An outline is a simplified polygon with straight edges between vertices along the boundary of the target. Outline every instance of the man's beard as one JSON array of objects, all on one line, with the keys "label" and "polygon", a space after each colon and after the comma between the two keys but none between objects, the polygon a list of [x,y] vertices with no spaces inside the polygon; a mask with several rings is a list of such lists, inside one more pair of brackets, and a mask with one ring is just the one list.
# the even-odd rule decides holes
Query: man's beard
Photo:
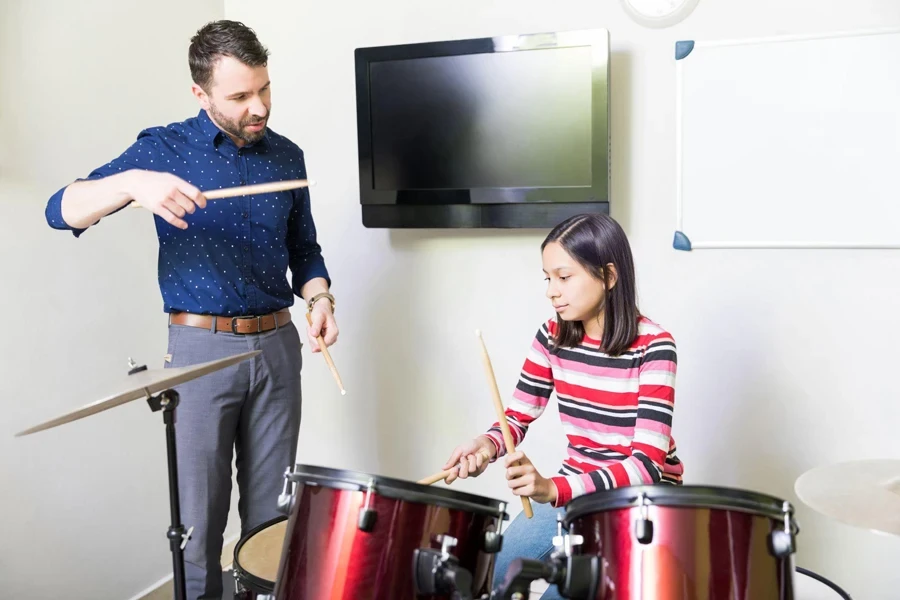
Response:
[{"label": "man's beard", "polygon": [[216,123],[227,133],[236,138],[240,139],[249,144],[257,142],[266,135],[267,126],[256,132],[244,130],[249,125],[255,125],[261,123],[266,122],[270,115],[271,109],[269,110],[264,118],[251,115],[240,121],[229,119],[219,112],[214,104],[210,103],[210,112]]}]

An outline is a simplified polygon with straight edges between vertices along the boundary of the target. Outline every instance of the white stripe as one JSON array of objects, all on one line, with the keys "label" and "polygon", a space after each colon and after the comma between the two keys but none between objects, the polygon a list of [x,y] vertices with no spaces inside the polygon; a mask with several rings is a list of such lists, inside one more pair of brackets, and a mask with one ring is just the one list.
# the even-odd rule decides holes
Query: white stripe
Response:
[{"label": "white stripe", "polygon": [[567,435],[577,435],[581,437],[587,437],[601,445],[631,446],[632,437],[611,433],[605,433],[594,430],[588,430],[575,426],[569,422],[565,422],[562,427]]},{"label": "white stripe", "polygon": [[618,378],[599,376],[595,376],[563,369],[554,372],[554,377],[559,381],[563,381],[570,384],[588,388],[595,390],[616,393],[636,393],[639,389],[640,383],[638,377],[624,378]]},{"label": "white stripe", "polygon": [[637,429],[634,436],[633,443],[638,443],[650,446],[662,451],[668,451],[670,437],[656,432],[644,429]]},{"label": "white stripe", "polygon": [[[544,411],[546,407],[546,404],[542,406],[541,405],[535,406],[524,402],[518,399],[514,398],[510,403],[508,407],[514,411],[527,415],[534,418],[538,418]],[[514,417],[508,417],[508,421],[513,421]]]},{"label": "white stripe", "polygon": [[654,370],[641,371],[639,385],[653,385],[673,387],[674,389],[675,381],[675,375],[670,371]]},{"label": "white stripe", "polygon": [[640,467],[636,463],[637,459],[632,460],[624,460],[622,463],[631,484],[635,485],[643,483],[644,479],[642,475]]},{"label": "white stripe", "polygon": [[[534,380],[526,379],[524,375],[520,375],[519,381],[529,386],[543,389],[552,390],[554,386],[549,383],[540,383]],[[550,381],[548,380],[542,380],[545,381]]]}]

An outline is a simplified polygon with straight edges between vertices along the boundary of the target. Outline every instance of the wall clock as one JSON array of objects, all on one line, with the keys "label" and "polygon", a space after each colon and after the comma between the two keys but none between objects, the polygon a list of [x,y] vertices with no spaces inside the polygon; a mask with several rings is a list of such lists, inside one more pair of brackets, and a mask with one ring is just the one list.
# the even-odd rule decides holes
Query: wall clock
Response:
[{"label": "wall clock", "polygon": [[699,0],[621,0],[623,7],[633,20],[644,26],[658,28],[668,27],[680,22],[692,13]]}]

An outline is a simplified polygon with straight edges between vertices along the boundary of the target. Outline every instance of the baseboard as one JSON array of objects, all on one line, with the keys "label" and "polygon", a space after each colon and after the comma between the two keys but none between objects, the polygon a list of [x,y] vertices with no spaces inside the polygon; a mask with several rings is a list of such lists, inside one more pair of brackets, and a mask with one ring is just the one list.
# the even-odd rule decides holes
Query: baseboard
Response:
[{"label": "baseboard", "polygon": [[[172,573],[168,575],[128,600],[172,600],[171,583],[173,577]],[[224,540],[221,558],[221,562],[223,570],[227,570],[231,568],[234,557],[234,549],[240,538],[239,533]]]}]

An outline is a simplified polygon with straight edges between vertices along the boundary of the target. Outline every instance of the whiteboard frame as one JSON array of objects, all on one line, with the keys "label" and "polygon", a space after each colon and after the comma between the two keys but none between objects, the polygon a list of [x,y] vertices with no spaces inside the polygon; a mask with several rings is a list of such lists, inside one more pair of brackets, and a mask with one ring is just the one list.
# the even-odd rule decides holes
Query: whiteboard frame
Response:
[{"label": "whiteboard frame", "polygon": [[676,95],[675,101],[676,125],[676,229],[672,247],[677,250],[688,251],[703,249],[900,249],[900,242],[838,242],[818,241],[800,242],[782,241],[778,242],[738,241],[693,241],[684,233],[683,219],[683,60],[696,48],[706,48],[843,38],[881,35],[900,34],[900,27],[814,34],[792,35],[700,42],[689,40],[680,41],[675,44]]}]

